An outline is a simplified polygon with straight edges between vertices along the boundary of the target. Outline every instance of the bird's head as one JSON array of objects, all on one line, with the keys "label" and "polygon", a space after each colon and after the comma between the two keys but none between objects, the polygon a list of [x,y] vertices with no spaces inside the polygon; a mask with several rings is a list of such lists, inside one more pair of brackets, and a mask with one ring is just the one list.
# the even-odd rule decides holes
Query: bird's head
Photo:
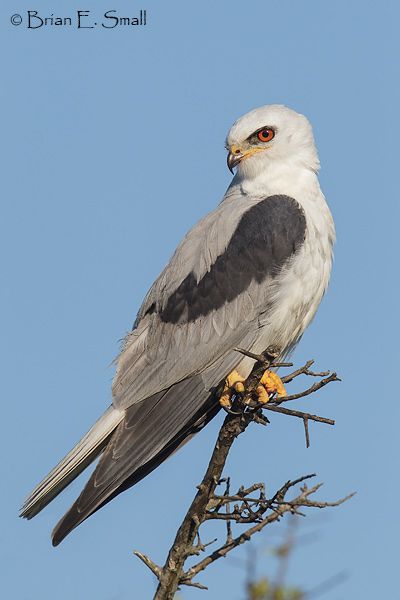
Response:
[{"label": "bird's head", "polygon": [[226,138],[226,147],[228,151],[227,164],[232,173],[236,166],[241,177],[255,177],[261,172],[278,163],[298,164],[316,172],[319,167],[319,162],[311,126],[306,117],[282,105],[267,105],[251,111],[240,118],[234,123]]}]

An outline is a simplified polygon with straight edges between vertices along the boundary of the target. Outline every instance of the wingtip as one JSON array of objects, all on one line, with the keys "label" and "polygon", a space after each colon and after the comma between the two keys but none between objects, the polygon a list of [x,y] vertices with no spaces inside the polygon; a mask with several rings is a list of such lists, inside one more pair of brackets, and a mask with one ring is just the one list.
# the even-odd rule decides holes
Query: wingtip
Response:
[{"label": "wingtip", "polygon": [[70,508],[61,518],[55,526],[51,534],[51,539],[53,547],[57,546],[77,527],[88,517],[91,513],[83,515],[79,511],[77,507],[79,501],[79,497],[73,504]]},{"label": "wingtip", "polygon": [[59,539],[57,537],[53,536],[52,535],[51,542],[53,547],[57,547],[61,542],[63,538]]},{"label": "wingtip", "polygon": [[65,517],[63,517],[57,524],[53,530],[51,536],[51,542],[53,547],[57,547],[64,539],[75,527],[71,527],[65,526]]}]

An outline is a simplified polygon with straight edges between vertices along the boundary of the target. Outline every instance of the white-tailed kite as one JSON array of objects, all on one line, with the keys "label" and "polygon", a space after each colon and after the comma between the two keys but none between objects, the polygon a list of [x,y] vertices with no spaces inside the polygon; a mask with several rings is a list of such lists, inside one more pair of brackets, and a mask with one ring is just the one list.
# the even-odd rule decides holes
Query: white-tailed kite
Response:
[{"label": "white-tailed kite", "polygon": [[68,533],[111,499],[143,478],[210,420],[224,404],[229,405],[229,387],[247,377],[254,363],[235,351],[236,346],[258,354],[271,345],[278,346],[283,357],[294,347],[313,318],[329,281],[335,235],[333,219],[320,188],[317,176],[319,162],[310,124],[305,117],[281,105],[270,105],[253,110],[235,122],[227,136],[228,167],[237,171],[221,203],[191,229],[181,242],[168,264],[149,290],[139,311],[132,331],[126,338],[117,362],[112,404],[76,446],[33,491],[24,504],[20,515],[29,519],[36,515],[100,454],[98,465],[78,498],[53,531],[53,544],[58,545]]}]

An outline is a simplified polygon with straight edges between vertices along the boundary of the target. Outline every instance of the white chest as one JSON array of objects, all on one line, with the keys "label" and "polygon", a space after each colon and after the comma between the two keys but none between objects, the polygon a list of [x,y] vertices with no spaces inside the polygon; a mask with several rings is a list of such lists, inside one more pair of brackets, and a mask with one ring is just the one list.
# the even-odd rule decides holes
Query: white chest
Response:
[{"label": "white chest", "polygon": [[273,282],[273,300],[271,304],[271,287],[269,287],[265,308],[259,319],[260,334],[254,347],[254,351],[261,352],[270,344],[275,344],[286,350],[296,343],[312,320],[328,285],[332,264],[332,251],[335,235],[333,219],[320,188],[316,174],[310,171],[300,170],[296,172],[277,172],[274,177],[269,171],[268,178],[252,182],[248,192],[262,195],[284,194],[295,198],[303,208],[306,217],[307,225],[305,241],[301,249]]},{"label": "white chest", "polygon": [[305,242],[300,251],[290,262],[282,273],[277,279],[275,286],[275,294],[273,310],[265,312],[265,321],[259,323],[263,328],[261,346],[268,339],[268,344],[272,343],[287,349],[297,342],[313,318],[320,303],[329,282],[332,264],[332,251],[335,235],[333,220],[329,209],[321,192],[303,197],[301,203],[306,215],[307,227]]}]

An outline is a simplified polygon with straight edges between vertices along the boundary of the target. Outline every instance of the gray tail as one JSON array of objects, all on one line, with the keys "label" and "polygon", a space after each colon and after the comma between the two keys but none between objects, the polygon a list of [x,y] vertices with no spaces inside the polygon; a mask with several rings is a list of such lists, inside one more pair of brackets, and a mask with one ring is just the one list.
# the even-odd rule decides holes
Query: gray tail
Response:
[{"label": "gray tail", "polygon": [[20,516],[29,519],[33,517],[37,514],[50,502],[72,481],[98,456],[110,438],[113,432],[124,416],[124,411],[119,411],[110,406],[84,437],[78,443],[36,487],[31,493],[24,503],[21,509]]},{"label": "gray tail", "polygon": [[95,470],[77,500],[56,526],[52,535],[52,542],[55,547],[76,527],[96,511],[120,493],[135,484],[157,467],[216,415],[220,407],[216,399],[217,390],[205,390],[201,376],[195,376],[174,385],[170,388],[128,408],[123,419],[112,434]]}]

